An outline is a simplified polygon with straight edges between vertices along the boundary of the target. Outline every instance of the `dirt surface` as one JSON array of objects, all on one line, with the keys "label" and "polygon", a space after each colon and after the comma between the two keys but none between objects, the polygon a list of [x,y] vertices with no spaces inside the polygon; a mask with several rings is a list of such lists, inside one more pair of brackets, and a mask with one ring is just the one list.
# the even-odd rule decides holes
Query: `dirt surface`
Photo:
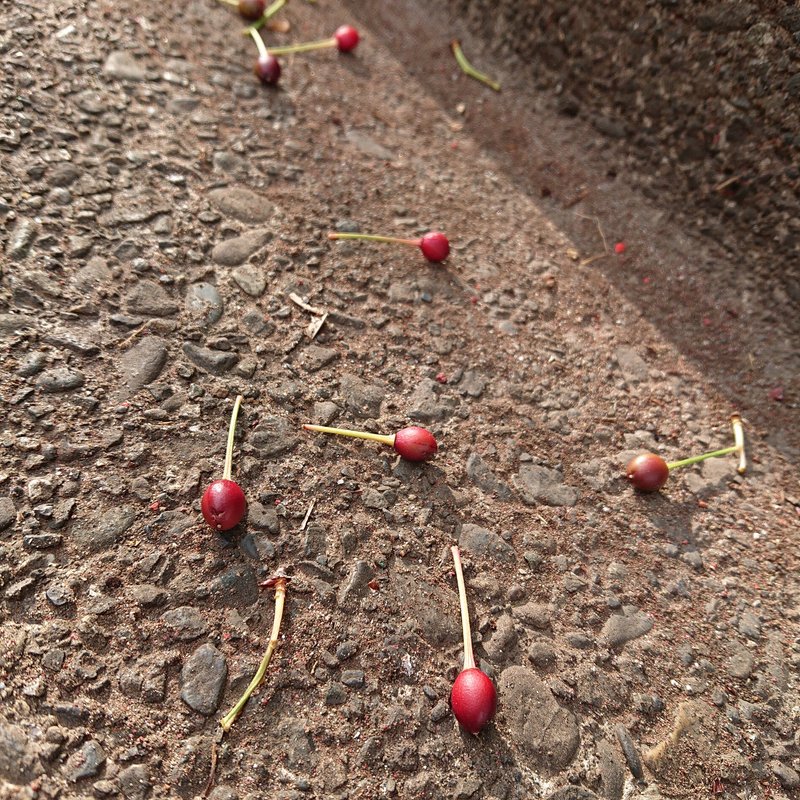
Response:
[{"label": "dirt surface", "polygon": [[[204,791],[219,719],[240,696],[267,646],[274,599],[257,584],[281,566],[292,574],[281,641],[263,686],[219,747],[214,798],[541,798],[567,800],[677,797],[792,798],[800,787],[798,667],[798,361],[791,296],[742,251],[743,270],[733,268],[724,247],[679,225],[672,204],[639,194],[633,163],[582,119],[560,116],[552,96],[468,29],[469,14],[410,2],[289,2],[290,32],[264,34],[270,43],[320,38],[351,20],[364,36],[352,57],[326,52],[286,58],[280,89],[261,88],[250,73],[255,51],[233,10],[210,1],[163,7],[136,1],[122,7],[106,2],[3,5],[2,240],[3,464],[0,468],[0,797],[197,797]],[[498,716],[478,738],[458,730],[447,696],[462,661],[457,599],[449,547],[458,542],[465,562],[476,655],[498,686]],[[746,418],[751,464],[742,478],[730,456],[676,473],[658,495],[636,495],[621,477],[630,455],[649,448],[671,459],[727,445],[733,410]],[[248,519],[225,535],[211,532],[198,511],[203,488],[221,475],[228,418],[237,393],[244,395],[232,474],[248,495]],[[388,448],[301,432],[307,420],[390,433],[412,422],[433,430],[441,449],[429,465],[400,462]],[[332,229],[415,235],[442,228],[454,246],[445,266],[428,265],[416,249],[326,241]],[[500,95],[458,73],[447,46],[459,35],[471,60],[504,82]],[[601,238],[629,246],[622,256],[604,254]]]}]

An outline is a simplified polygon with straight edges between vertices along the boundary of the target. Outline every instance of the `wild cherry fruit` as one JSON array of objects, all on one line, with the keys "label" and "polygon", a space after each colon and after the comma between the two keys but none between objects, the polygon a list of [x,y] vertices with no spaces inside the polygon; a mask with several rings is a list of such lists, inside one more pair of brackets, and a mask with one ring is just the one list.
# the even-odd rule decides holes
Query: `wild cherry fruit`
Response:
[{"label": "wild cherry fruit", "polygon": [[262,83],[269,85],[274,85],[278,83],[281,73],[281,67],[277,58],[268,52],[259,33],[255,28],[250,28],[250,33],[255,42],[259,52],[259,56],[254,66],[254,73]]},{"label": "wild cherry fruit", "polygon": [[659,456],[652,453],[646,453],[638,455],[629,462],[626,468],[626,476],[633,486],[640,491],[649,492],[657,491],[665,485],[671,470],[692,465],[713,457],[717,457],[736,452],[739,456],[739,463],[737,470],[741,475],[746,471],[747,465],[744,443],[744,435],[741,417],[736,413],[731,418],[735,442],[733,446],[728,447],[669,463]]},{"label": "wild cherry fruit", "polygon": [[428,430],[417,426],[410,426],[402,429],[395,434],[387,435],[307,424],[303,424],[303,429],[313,431],[375,441],[391,446],[403,458],[409,461],[420,462],[429,460],[434,456],[438,448],[436,440]]},{"label": "wild cherry fruit", "polygon": [[461,725],[472,734],[477,735],[495,714],[497,703],[497,695],[493,682],[486,674],[476,667],[473,652],[465,585],[458,546],[453,546],[451,550],[454,562],[458,587],[464,650],[464,666],[453,685],[450,698],[451,707],[456,718]]},{"label": "wild cherry fruit", "polygon": [[335,32],[333,36],[327,39],[310,42],[298,43],[269,49],[275,55],[285,55],[335,47],[341,52],[352,52],[358,44],[360,39],[358,31],[354,27],[347,25],[341,25]]},{"label": "wild cherry fruit", "polygon": [[363,240],[390,243],[396,243],[419,247],[426,259],[432,262],[442,262],[448,257],[450,249],[449,241],[443,232],[433,231],[418,239],[411,239],[370,234],[337,232],[328,234],[328,240]]},{"label": "wild cherry fruit", "polygon": [[256,21],[263,15],[265,8],[265,0],[238,0],[238,10],[240,15],[245,19],[249,21]]},{"label": "wild cherry fruit", "polygon": [[231,480],[233,451],[236,422],[243,397],[240,395],[236,397],[229,427],[225,461],[222,479],[212,482],[206,489],[201,500],[201,511],[208,524],[216,530],[221,531],[228,530],[238,525],[244,515],[246,508],[246,499],[241,487],[235,482]]}]

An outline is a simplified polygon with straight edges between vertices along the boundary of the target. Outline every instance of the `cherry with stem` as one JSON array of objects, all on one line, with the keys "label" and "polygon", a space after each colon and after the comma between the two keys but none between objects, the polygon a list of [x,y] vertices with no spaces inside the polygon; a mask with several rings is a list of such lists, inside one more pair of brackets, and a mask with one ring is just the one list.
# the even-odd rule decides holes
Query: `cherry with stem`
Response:
[{"label": "cherry with stem", "polygon": [[333,36],[326,39],[271,48],[272,53],[276,55],[286,55],[330,48],[335,48],[344,53],[353,51],[359,43],[360,37],[357,29],[349,25],[342,25],[335,31]]},{"label": "cherry with stem", "polygon": [[220,0],[222,3],[235,7],[244,19],[253,21],[259,19],[264,12],[265,6],[265,0]]},{"label": "cherry with stem", "polygon": [[273,654],[277,646],[283,614],[287,586],[291,578],[280,569],[275,575],[259,585],[265,588],[275,588],[275,608],[273,625],[267,649],[253,678],[241,697],[225,716],[221,719],[219,724],[224,732],[228,732],[233,725],[254,691],[258,688],[263,681]]},{"label": "cherry with stem", "polygon": [[438,231],[432,231],[419,238],[415,239],[371,234],[359,233],[333,232],[328,234],[328,240],[362,240],[386,243],[400,244],[419,247],[427,260],[436,263],[446,260],[450,251],[450,244],[445,234]]},{"label": "cherry with stem", "polygon": [[494,716],[497,704],[497,694],[492,680],[482,671],[476,667],[472,646],[471,632],[464,580],[459,548],[452,545],[451,552],[453,557],[458,588],[464,651],[464,665],[453,685],[450,698],[451,708],[460,725],[476,736]]},{"label": "cherry with stem", "polygon": [[231,479],[234,441],[237,419],[243,396],[237,395],[234,405],[229,427],[223,474],[223,478],[213,482],[206,488],[201,501],[201,509],[203,516],[210,526],[216,530],[221,531],[229,530],[237,525],[243,517],[246,509],[246,501],[244,493],[240,486]]},{"label": "cherry with stem", "polygon": [[735,453],[739,454],[739,463],[737,467],[738,474],[744,474],[747,468],[747,459],[745,451],[743,426],[741,418],[737,413],[731,416],[731,422],[734,434],[734,445],[676,461],[668,462],[656,454],[650,453],[641,454],[633,458],[626,467],[626,477],[636,489],[646,492],[652,492],[657,491],[665,485],[672,470],[689,466],[703,461],[707,459]]},{"label": "cherry with stem", "polygon": [[395,434],[386,435],[367,432],[309,424],[303,424],[303,429],[305,430],[380,442],[391,447],[403,458],[409,461],[418,462],[426,461],[432,458],[438,450],[438,445],[433,435],[426,429],[416,426],[410,426],[402,429]]},{"label": "cherry with stem", "polygon": [[275,85],[279,81],[281,73],[281,67],[277,58],[268,52],[259,32],[256,28],[249,28],[250,33],[259,51],[259,56],[254,66],[254,73],[263,84],[270,85]]}]

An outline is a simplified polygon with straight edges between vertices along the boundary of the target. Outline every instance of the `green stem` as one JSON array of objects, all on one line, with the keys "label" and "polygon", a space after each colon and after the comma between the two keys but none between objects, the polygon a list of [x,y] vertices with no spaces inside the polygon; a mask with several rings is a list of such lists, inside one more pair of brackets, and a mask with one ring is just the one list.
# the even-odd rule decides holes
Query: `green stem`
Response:
[{"label": "green stem", "polygon": [[421,239],[412,239],[379,235],[356,233],[337,233],[328,233],[328,240],[363,240],[388,243],[397,243],[415,246],[420,246]]},{"label": "green stem", "polygon": [[467,75],[485,84],[498,93],[501,89],[500,84],[473,67],[466,58],[457,39],[451,42],[451,48],[458,64],[462,71]]},{"label": "green stem", "polygon": [[670,470],[692,465],[700,462],[709,458],[726,455],[737,451],[738,447],[736,445],[725,448],[673,462],[669,462],[667,465]]},{"label": "green stem", "polygon": [[233,452],[236,423],[239,411],[243,398],[240,394],[236,398],[229,427],[225,460],[223,474],[223,480],[231,480],[232,468]]},{"label": "green stem", "polygon": [[389,446],[394,447],[395,435],[384,435],[367,432],[344,429],[308,424],[304,424],[302,429],[312,431],[333,434],[354,438],[376,441]]},{"label": "green stem", "polygon": [[[245,35],[252,30],[259,30],[267,21],[285,5],[286,0],[275,0],[264,12],[261,17],[246,28],[244,30]],[[223,2],[229,2],[229,0],[223,0]]]},{"label": "green stem", "polygon": [[275,588],[275,615],[270,640],[266,651],[255,675],[242,696],[220,722],[223,731],[227,732],[234,723],[254,691],[262,682],[274,651],[278,643],[278,637],[283,613],[286,589],[286,581],[279,581]]},{"label": "green stem", "polygon": [[306,52],[333,47],[337,46],[336,38],[332,37],[328,39],[305,43],[270,48],[270,52],[274,55],[285,55]]},{"label": "green stem", "polygon": [[469,613],[467,604],[466,591],[459,549],[457,546],[451,546],[451,552],[453,557],[458,587],[459,601],[462,624],[462,629],[464,652],[464,670],[475,668],[475,663],[471,637],[471,631],[469,619]]},{"label": "green stem", "polygon": [[238,7],[238,0],[218,0],[223,3],[231,6]]}]

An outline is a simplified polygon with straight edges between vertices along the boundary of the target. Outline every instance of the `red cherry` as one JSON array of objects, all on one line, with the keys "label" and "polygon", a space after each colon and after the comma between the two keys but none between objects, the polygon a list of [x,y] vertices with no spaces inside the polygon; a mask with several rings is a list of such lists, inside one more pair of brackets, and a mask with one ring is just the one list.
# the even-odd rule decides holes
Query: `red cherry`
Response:
[{"label": "red cherry", "polygon": [[358,44],[360,39],[358,31],[353,27],[349,25],[342,25],[335,31],[334,36],[338,48],[340,52],[350,52],[355,49]]},{"label": "red cherry", "polygon": [[648,492],[657,491],[665,485],[669,475],[669,468],[666,461],[657,455],[650,453],[645,453],[637,456],[628,463],[626,470],[626,477],[636,489]]},{"label": "red cherry", "polygon": [[449,256],[450,246],[447,238],[442,232],[433,231],[424,235],[420,241],[420,247],[424,256],[431,262],[440,262],[445,260]]},{"label": "red cherry", "polygon": [[614,253],[622,255],[626,250],[626,244],[621,241],[614,244]]},{"label": "red cherry", "polygon": [[411,426],[402,429],[395,434],[394,448],[399,455],[407,460],[417,462],[426,461],[432,458],[437,451],[438,447],[436,440],[428,430],[417,426]]},{"label": "red cherry", "polygon": [[268,85],[273,85],[277,84],[281,74],[281,67],[277,58],[268,54],[269,55],[259,57],[255,63],[254,72],[261,82]]},{"label": "red cherry", "polygon": [[265,8],[265,0],[238,0],[238,10],[240,15],[245,19],[249,21],[256,21],[263,15]]},{"label": "red cherry", "polygon": [[201,511],[208,524],[216,530],[222,531],[229,530],[237,525],[243,518],[246,508],[246,500],[243,491],[236,482],[226,479],[219,479],[210,484],[204,492],[201,502]]},{"label": "red cherry", "polygon": [[492,680],[481,670],[473,667],[462,671],[457,677],[452,687],[450,701],[453,712],[459,723],[472,734],[478,734],[495,714],[497,703],[496,691]]}]

